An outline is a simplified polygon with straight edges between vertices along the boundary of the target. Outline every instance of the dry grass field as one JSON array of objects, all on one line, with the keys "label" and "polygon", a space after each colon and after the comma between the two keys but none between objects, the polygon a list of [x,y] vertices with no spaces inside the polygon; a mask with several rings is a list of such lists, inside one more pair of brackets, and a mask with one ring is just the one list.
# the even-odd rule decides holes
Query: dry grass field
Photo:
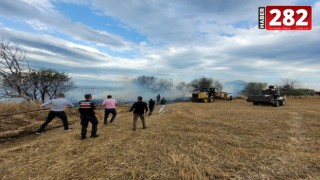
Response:
[{"label": "dry grass field", "polygon": [[129,107],[118,107],[119,114],[114,125],[110,126],[99,125],[99,131],[100,137],[94,139],[80,140],[80,128],[79,119],[75,109],[68,111],[72,132],[64,132],[60,120],[55,120],[49,126],[45,134],[38,136],[32,133],[41,123],[46,116],[46,112],[38,112],[1,118],[1,124],[0,173],[1,179],[197,179],[320,179],[320,98],[289,99],[287,106],[276,108],[269,106],[254,106],[244,100],[224,101],[218,101],[206,104],[189,102],[183,103],[169,104],[163,114],[155,114],[147,118],[148,129],[142,130],[140,122],[138,131],[132,131],[132,114],[127,111]]}]

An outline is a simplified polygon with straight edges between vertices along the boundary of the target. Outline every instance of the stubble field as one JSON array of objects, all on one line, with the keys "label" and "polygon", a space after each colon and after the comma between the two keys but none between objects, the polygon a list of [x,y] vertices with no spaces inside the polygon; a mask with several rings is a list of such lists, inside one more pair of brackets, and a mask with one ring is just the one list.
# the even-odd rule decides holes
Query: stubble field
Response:
[{"label": "stubble field", "polygon": [[130,107],[118,107],[118,116],[114,125],[110,126],[103,126],[100,122],[98,131],[100,137],[93,139],[80,140],[80,128],[79,119],[76,109],[68,110],[71,127],[74,129],[70,132],[64,132],[61,121],[57,119],[50,124],[45,134],[38,136],[33,133],[46,117],[46,112],[40,112],[1,118],[0,147],[0,173],[1,179],[320,179],[320,98],[308,99],[289,99],[286,107],[255,106],[242,100],[226,101],[218,101],[206,104],[186,102],[167,105],[164,113],[158,115],[156,106],[154,115],[146,118],[148,128],[143,131],[140,120],[137,131],[132,131],[132,113],[126,112]]}]

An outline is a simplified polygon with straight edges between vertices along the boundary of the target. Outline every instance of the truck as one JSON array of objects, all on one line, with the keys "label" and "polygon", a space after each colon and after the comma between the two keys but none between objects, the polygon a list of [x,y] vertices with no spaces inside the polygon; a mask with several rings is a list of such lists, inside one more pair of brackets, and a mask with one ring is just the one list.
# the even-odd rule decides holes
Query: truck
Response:
[{"label": "truck", "polygon": [[269,86],[268,89],[267,89],[263,91],[259,94],[257,95],[253,95],[248,97],[247,102],[252,102],[254,106],[255,105],[259,105],[262,104],[273,105],[274,107],[285,106],[286,104],[286,95],[283,94],[273,86]]}]

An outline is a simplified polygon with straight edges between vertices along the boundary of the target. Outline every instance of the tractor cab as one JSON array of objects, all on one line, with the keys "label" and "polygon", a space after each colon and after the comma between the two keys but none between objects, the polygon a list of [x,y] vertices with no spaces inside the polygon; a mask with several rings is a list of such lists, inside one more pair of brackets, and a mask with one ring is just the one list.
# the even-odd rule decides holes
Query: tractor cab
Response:
[{"label": "tractor cab", "polygon": [[200,89],[194,89],[192,93],[192,101],[195,102],[213,102],[214,100],[215,88],[204,88]]}]

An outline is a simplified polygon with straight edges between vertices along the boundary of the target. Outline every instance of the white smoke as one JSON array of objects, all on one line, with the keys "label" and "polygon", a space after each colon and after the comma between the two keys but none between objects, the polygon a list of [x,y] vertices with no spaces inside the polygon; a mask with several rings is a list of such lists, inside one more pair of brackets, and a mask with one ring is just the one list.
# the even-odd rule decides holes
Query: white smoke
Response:
[{"label": "white smoke", "polygon": [[67,93],[67,98],[71,100],[72,102],[76,102],[83,99],[84,98],[84,94],[92,94],[94,100],[95,99],[100,99],[98,100],[106,99],[108,95],[110,95],[120,103],[131,103],[136,101],[138,96],[142,96],[143,97],[143,101],[149,101],[151,97],[154,100],[156,100],[156,97],[159,93],[162,99],[163,96],[166,100],[174,100],[183,96],[183,93],[175,88],[175,86],[174,86],[170,89],[164,91],[158,92],[153,92],[149,89],[140,86],[136,84],[130,80],[123,80],[121,86],[116,88],[109,88],[105,87],[105,88],[101,87],[97,88],[92,87],[88,88],[79,88]]}]

